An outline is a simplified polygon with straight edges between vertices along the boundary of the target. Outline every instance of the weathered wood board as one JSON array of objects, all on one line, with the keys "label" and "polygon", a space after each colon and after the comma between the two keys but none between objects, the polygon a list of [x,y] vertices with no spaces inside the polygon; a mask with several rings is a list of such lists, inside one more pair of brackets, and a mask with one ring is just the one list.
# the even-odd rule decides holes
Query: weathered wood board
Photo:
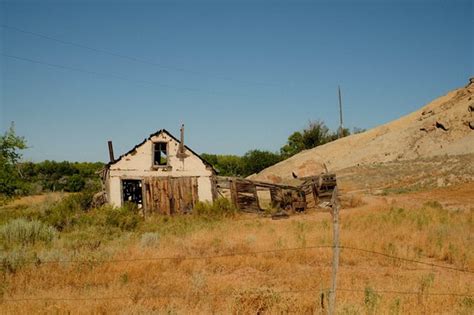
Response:
[{"label": "weathered wood board", "polygon": [[303,211],[309,208],[317,208],[320,202],[331,196],[332,192],[336,186],[336,176],[333,174],[324,174],[322,175],[303,178],[303,183],[298,186],[294,186],[275,184],[232,177],[221,177],[217,176],[214,181],[217,194],[224,196],[229,196],[233,204],[242,211],[249,212],[258,212],[262,211],[257,190],[263,191],[264,190],[269,192],[272,207],[291,208],[295,211]]},{"label": "weathered wood board", "polygon": [[179,177],[175,178],[171,177],[151,177],[145,179],[145,189],[146,203],[145,205],[147,213],[155,213],[169,215],[187,213],[191,211],[194,205],[198,200],[198,190],[197,177]]}]

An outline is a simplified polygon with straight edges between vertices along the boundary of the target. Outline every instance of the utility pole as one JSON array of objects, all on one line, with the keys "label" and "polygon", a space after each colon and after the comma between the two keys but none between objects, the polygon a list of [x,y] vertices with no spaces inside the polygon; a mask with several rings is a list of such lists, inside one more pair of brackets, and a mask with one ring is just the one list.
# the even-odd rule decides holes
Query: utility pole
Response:
[{"label": "utility pole", "polygon": [[338,89],[339,107],[340,121],[339,134],[339,138],[342,138],[343,136],[343,120],[342,107],[342,103],[341,90],[339,85],[338,84]]},{"label": "utility pole", "polygon": [[331,201],[331,205],[332,209],[331,212],[333,220],[333,250],[332,273],[331,286],[329,294],[329,298],[328,315],[335,315],[336,288],[337,284],[337,276],[339,261],[339,254],[340,250],[339,245],[339,212],[340,206],[338,196],[338,187],[336,186],[333,191]]}]

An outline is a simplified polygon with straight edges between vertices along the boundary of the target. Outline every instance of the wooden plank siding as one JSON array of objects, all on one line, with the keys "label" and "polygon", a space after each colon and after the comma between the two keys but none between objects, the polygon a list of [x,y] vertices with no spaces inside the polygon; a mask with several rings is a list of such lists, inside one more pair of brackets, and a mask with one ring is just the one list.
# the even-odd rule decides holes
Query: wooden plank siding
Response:
[{"label": "wooden plank siding", "polygon": [[180,214],[191,212],[193,207],[198,200],[198,188],[197,177],[150,177],[144,179],[145,187],[145,205],[147,214],[154,213],[167,215]]}]

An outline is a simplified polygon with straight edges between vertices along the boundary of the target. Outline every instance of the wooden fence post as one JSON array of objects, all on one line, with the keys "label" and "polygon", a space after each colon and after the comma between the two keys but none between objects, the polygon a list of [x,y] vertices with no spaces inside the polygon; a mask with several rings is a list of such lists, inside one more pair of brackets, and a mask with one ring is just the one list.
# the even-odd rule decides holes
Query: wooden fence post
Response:
[{"label": "wooden fence post", "polygon": [[335,312],[336,292],[337,280],[337,276],[339,261],[339,250],[340,252],[339,243],[339,212],[340,206],[338,196],[338,187],[336,186],[333,191],[331,202],[331,206],[332,208],[331,212],[333,220],[333,251],[332,272],[331,287],[329,293],[328,314],[333,315]]}]

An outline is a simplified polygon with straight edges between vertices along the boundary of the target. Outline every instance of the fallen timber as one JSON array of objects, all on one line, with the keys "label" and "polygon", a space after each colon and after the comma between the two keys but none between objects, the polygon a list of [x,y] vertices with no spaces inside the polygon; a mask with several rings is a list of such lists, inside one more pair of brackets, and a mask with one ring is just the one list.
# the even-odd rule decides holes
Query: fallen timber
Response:
[{"label": "fallen timber", "polygon": [[[283,211],[300,212],[304,211],[309,208],[316,208],[325,202],[329,202],[337,183],[335,174],[322,174],[318,176],[312,176],[299,178],[301,184],[296,186],[259,181],[234,177],[214,176],[214,192],[219,195],[230,199],[234,206],[238,209],[244,212],[257,213],[264,211],[263,205],[265,201],[269,202],[269,207]],[[266,192],[269,198],[262,198],[262,194]]]}]

